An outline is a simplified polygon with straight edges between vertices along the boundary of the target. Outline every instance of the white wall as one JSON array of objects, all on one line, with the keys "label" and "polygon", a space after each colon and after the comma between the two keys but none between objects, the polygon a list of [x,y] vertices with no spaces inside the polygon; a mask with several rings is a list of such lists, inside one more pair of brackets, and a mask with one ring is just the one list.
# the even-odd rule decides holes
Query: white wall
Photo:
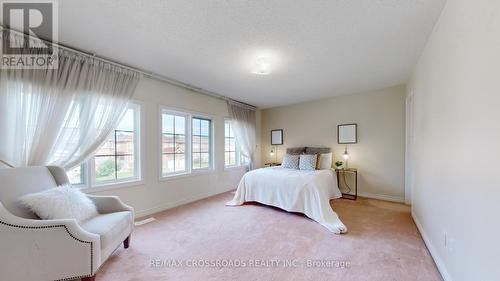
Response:
[{"label": "white wall", "polygon": [[420,58],[407,91],[414,94],[414,118],[415,153],[413,202],[412,211],[415,219],[438,266],[447,280],[500,280],[500,243],[497,238],[500,231],[500,68],[500,1],[484,0],[449,0]]},{"label": "white wall", "polygon": [[[144,184],[99,192],[92,192],[95,194],[116,195],[135,208],[138,216],[146,215],[212,195],[234,189],[245,171],[244,167],[227,170],[224,169],[224,118],[228,116],[227,106],[225,101],[196,93],[173,85],[150,79],[143,79],[138,86],[134,98],[142,104],[142,132],[143,138],[142,149],[142,159]],[[159,179],[159,163],[160,159],[159,140],[159,105],[171,106],[214,116],[215,144],[215,163],[216,169],[213,173],[191,176],[163,181]]]},{"label": "white wall", "polygon": [[346,146],[337,144],[337,125],[344,123],[358,123],[358,143],[347,146],[350,155],[349,166],[358,168],[359,176],[359,191],[361,195],[389,200],[404,201],[404,170],[405,124],[405,86],[399,86],[366,93],[342,96],[263,110],[261,128],[262,158],[265,162],[270,160],[270,129],[284,129],[284,145],[278,147],[279,159],[285,154],[286,147],[305,146],[324,146],[333,148],[335,161],[343,161],[342,155]]}]

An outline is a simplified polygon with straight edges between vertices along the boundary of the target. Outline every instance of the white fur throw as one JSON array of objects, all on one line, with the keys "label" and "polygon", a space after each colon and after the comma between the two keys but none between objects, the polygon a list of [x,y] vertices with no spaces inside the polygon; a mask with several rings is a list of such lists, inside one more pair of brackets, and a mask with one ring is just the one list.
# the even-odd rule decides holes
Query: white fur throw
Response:
[{"label": "white fur throw", "polygon": [[42,219],[74,219],[78,222],[81,222],[98,215],[97,209],[94,203],[86,195],[76,188],[70,187],[72,185],[69,184],[49,189],[41,192],[24,195],[19,200],[22,205],[30,209]]}]

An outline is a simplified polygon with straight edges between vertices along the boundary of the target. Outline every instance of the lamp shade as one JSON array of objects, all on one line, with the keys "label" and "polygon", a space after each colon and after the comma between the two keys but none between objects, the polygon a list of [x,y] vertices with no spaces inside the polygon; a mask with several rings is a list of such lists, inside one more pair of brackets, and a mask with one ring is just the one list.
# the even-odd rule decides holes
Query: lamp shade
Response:
[{"label": "lamp shade", "polygon": [[343,156],[343,157],[346,161],[349,157],[348,150],[347,152],[347,147],[346,145],[345,150]]}]

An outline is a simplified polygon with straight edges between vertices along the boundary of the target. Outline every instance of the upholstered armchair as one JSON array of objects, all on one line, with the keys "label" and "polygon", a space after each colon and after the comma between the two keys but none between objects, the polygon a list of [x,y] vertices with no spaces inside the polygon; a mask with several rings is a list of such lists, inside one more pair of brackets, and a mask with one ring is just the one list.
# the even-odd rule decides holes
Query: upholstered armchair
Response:
[{"label": "upholstered armchair", "polygon": [[85,280],[94,280],[96,272],[107,259],[123,242],[125,248],[128,248],[130,235],[133,229],[134,213],[132,208],[122,203],[119,198],[111,196],[87,196],[94,202],[98,209],[99,215],[80,224],[73,219],[41,220],[33,213],[18,203],[18,198],[26,194],[40,191],[68,183],[68,177],[62,168],[54,166],[40,167],[0,169],[0,274],[2,280],[66,280],[78,278]]}]

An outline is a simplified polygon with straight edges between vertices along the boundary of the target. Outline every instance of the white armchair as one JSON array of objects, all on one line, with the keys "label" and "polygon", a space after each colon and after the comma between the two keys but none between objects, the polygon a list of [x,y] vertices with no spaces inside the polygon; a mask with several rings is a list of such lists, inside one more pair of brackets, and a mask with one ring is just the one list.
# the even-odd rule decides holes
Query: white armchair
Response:
[{"label": "white armchair", "polygon": [[7,169],[0,169],[0,273],[3,280],[68,280],[78,278],[85,280],[94,280],[96,272],[107,259],[123,242],[126,249],[129,245],[130,235],[133,229],[134,213],[132,208],[122,203],[118,197],[108,196],[88,196],[97,206],[99,215],[80,224],[72,219],[50,220],[41,220],[34,214],[19,204],[17,199],[25,194],[37,192],[62,185],[69,181],[63,168],[52,166],[46,167],[31,167]]}]

